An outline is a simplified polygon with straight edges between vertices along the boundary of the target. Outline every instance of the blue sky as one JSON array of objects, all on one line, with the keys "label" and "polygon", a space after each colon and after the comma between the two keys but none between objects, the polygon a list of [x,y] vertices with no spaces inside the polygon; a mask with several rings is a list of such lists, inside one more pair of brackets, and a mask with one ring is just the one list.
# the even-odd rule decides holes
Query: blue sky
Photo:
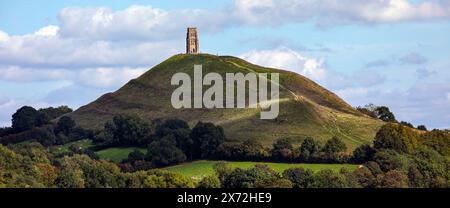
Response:
[{"label": "blue sky", "polygon": [[0,126],[10,126],[11,114],[22,105],[30,105],[37,108],[64,104],[76,108],[93,100],[104,93],[114,91],[129,80],[138,76],[153,66],[174,54],[183,52],[186,26],[198,26],[200,34],[200,48],[202,52],[239,56],[257,64],[292,70],[308,77],[336,93],[354,106],[370,103],[389,106],[399,119],[436,128],[450,128],[450,122],[450,13],[450,0],[413,1],[409,0],[314,0],[310,1],[292,0],[261,0],[209,1],[203,0],[143,1],[64,1],[52,0],[30,1],[19,0],[11,1],[0,0]]}]

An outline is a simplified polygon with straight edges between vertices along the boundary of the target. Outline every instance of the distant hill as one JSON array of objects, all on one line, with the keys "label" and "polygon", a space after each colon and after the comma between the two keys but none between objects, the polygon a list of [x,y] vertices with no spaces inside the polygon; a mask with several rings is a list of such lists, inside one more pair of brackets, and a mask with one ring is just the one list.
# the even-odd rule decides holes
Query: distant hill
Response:
[{"label": "distant hill", "polygon": [[[131,81],[115,92],[106,94],[89,104],[82,107],[70,114],[80,126],[88,128],[102,128],[105,122],[111,119],[114,115],[131,113],[136,114],[149,121],[157,119],[178,118],[186,120],[193,126],[199,121],[207,121],[222,125],[225,130],[226,135],[230,141],[240,141],[250,138],[256,138],[266,145],[270,145],[278,138],[291,138],[298,143],[306,137],[311,137],[321,141],[325,141],[335,135],[343,139],[351,150],[362,143],[370,143],[376,132],[383,122],[368,117],[360,113],[336,95],[307,78],[296,73],[277,69],[263,67],[255,65],[238,58],[229,56],[217,56],[206,54],[189,55],[185,54],[175,55],[154,67],[138,78]],[[174,109],[171,104],[171,93],[179,86],[172,86],[170,82],[173,74],[179,72],[189,73],[193,77],[193,64],[203,64],[203,74],[214,72],[218,73],[225,77],[225,73],[234,73],[241,72],[245,74],[250,72],[269,73],[280,73],[280,112],[278,118],[273,120],[260,120],[260,109]]]}]

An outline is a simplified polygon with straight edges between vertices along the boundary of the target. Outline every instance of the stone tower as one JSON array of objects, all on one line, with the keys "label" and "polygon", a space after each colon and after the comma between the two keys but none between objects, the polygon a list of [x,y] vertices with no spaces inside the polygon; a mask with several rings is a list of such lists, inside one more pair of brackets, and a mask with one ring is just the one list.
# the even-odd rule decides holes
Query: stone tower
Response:
[{"label": "stone tower", "polygon": [[198,39],[197,28],[193,27],[189,27],[190,28],[187,28],[186,46],[186,53],[189,54],[197,54],[199,51],[199,43]]}]

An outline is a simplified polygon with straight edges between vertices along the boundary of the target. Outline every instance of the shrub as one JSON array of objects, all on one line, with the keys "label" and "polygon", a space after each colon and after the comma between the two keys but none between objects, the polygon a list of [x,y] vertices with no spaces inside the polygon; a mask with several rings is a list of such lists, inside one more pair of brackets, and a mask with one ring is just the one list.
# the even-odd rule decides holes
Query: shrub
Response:
[{"label": "shrub", "polygon": [[386,172],[392,170],[396,170],[394,169],[400,170],[407,171],[410,161],[408,157],[404,155],[402,155],[392,150],[385,149],[387,150],[382,150],[377,152],[374,156],[374,161],[378,164],[382,171]]},{"label": "shrub", "polygon": [[199,188],[220,188],[221,186],[221,182],[217,176],[215,175],[208,175],[210,176],[206,176],[199,182],[198,187]]},{"label": "shrub", "polygon": [[176,146],[176,142],[174,137],[170,135],[159,140],[155,141],[152,142],[148,147],[147,157],[152,163],[155,167],[160,167],[169,165],[176,164],[183,162],[187,159],[184,153]]},{"label": "shrub", "polygon": [[131,115],[120,115],[114,117],[112,121],[107,122],[105,125],[105,130],[104,139],[107,144],[111,146],[126,146],[141,145],[139,146],[147,145],[150,141],[150,133],[149,124],[141,119],[137,116]]},{"label": "shrub", "polygon": [[312,186],[313,180],[313,173],[312,171],[308,169],[298,168],[292,168],[285,170],[283,173],[283,177],[291,181],[293,184],[295,188],[309,188]]},{"label": "shrub", "polygon": [[308,161],[312,158],[317,157],[321,149],[321,147],[320,143],[313,139],[309,137],[307,137],[302,143],[299,149],[300,156],[303,160]]},{"label": "shrub", "polygon": [[225,140],[225,135],[222,127],[209,123],[198,122],[196,126],[193,129],[190,136],[193,141],[193,158],[212,158],[216,157],[218,152],[218,148]]},{"label": "shrub", "polygon": [[352,158],[353,162],[358,163],[363,163],[372,160],[375,153],[375,150],[369,145],[365,144],[358,147],[353,151],[353,155]]},{"label": "shrub", "polygon": [[324,147],[323,147],[322,151],[326,153],[336,153],[345,152],[347,149],[346,145],[342,140],[337,137],[333,136],[335,137],[333,137],[325,143]]},{"label": "shrub", "polygon": [[291,140],[290,140],[286,138],[281,138],[283,139],[278,139],[273,145],[272,149],[271,150],[271,154],[273,159],[279,161],[291,161],[296,157],[293,146]]},{"label": "shrub", "polygon": [[323,169],[325,170],[321,170],[314,174],[313,179],[313,181],[311,187],[314,188],[346,188],[347,186],[346,179],[340,174],[329,169]]},{"label": "shrub", "polygon": [[386,173],[377,175],[376,181],[377,185],[377,187],[384,188],[408,188],[408,178],[406,174],[402,171],[396,170],[391,170]]},{"label": "shrub", "polygon": [[383,126],[376,134],[374,141],[374,149],[391,149],[397,151],[401,153],[411,153],[418,147],[418,143],[417,139],[418,135],[413,130],[409,128],[405,128],[404,126],[395,124],[387,124]]},{"label": "shrub", "polygon": [[292,183],[288,182],[280,177],[276,172],[264,165],[255,165],[255,167],[251,169],[247,170],[241,169],[242,168],[237,168],[227,175],[224,178],[222,182],[222,187],[227,188],[267,188],[284,186],[288,186],[292,187]]}]

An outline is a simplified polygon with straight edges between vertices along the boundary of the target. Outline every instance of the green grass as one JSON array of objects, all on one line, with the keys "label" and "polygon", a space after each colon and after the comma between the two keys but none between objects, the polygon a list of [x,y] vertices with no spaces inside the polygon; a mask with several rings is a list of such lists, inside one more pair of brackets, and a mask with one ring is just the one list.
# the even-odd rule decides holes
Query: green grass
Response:
[{"label": "green grass", "polygon": [[[329,169],[337,171],[344,167],[350,170],[356,169],[359,165],[349,164],[300,164],[280,163],[258,162],[228,162],[231,166],[235,168],[240,167],[238,168],[248,169],[254,167],[255,164],[265,164],[276,171],[281,173],[283,171],[290,168],[301,167],[306,169],[310,169],[315,172],[321,170],[325,169]],[[200,178],[214,173],[213,165],[219,161],[197,161],[164,168],[163,169],[167,170],[172,172],[179,173],[185,176],[190,177]]]},{"label": "green grass", "polygon": [[[190,55],[180,54],[172,57],[154,67],[138,78],[132,80],[115,92],[106,94],[95,101],[69,114],[81,127],[93,129],[100,129],[104,127],[105,122],[110,121],[114,115],[129,114],[134,114],[151,123],[154,118],[166,119],[171,118],[178,118],[187,121],[192,128],[198,121],[214,123],[223,126],[228,142],[241,142],[248,139],[258,139],[264,146],[269,147],[279,138],[291,138],[297,147],[305,137],[310,137],[323,143],[334,136],[341,138],[347,145],[349,152],[362,144],[371,144],[379,127],[384,123],[361,114],[336,95],[303,76],[291,72],[258,66],[234,57],[222,57],[205,54]],[[220,73],[223,77],[227,73],[246,73],[253,72],[272,73],[277,72],[280,76],[280,96],[279,117],[274,120],[260,120],[260,108],[240,108],[204,109],[176,109],[172,107],[171,100],[172,92],[178,87],[170,84],[173,74],[180,72],[186,73],[193,77],[193,64],[203,64],[203,75],[211,72]],[[205,85],[204,90],[208,89]]]},{"label": "green grass", "polygon": [[63,145],[55,146],[52,151],[55,154],[61,154],[66,153],[70,151],[69,148],[71,145],[75,145],[80,148],[82,149],[86,149],[92,146],[92,141],[88,139],[83,139],[85,140],[80,140],[68,143]]},{"label": "green grass", "polygon": [[128,147],[126,148],[110,148],[98,151],[96,153],[100,158],[101,159],[108,159],[114,162],[120,162],[128,157],[129,153],[133,152],[136,149],[140,150],[141,152],[145,153],[148,151],[144,148],[134,147]]}]

